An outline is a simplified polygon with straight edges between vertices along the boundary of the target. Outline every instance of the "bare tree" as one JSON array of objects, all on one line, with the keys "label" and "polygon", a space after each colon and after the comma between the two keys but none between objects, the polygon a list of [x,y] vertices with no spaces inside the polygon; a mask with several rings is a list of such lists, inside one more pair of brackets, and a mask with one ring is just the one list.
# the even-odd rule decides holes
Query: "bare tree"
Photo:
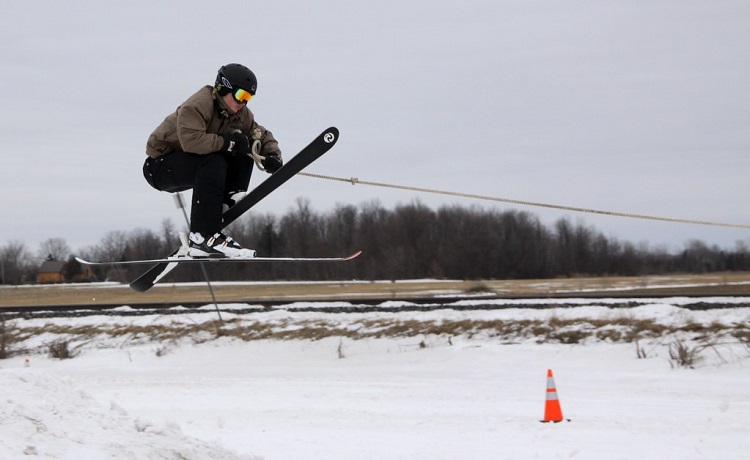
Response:
[{"label": "bare tree", "polygon": [[167,246],[171,248],[175,248],[181,244],[179,238],[179,233],[170,219],[164,219],[162,222],[162,237],[163,243]]},{"label": "bare tree", "polygon": [[[750,251],[747,243],[739,242],[733,252],[695,240],[687,243],[684,250],[676,254],[606,237],[592,228],[563,218],[548,229],[531,213],[512,210],[502,211],[460,206],[442,207],[436,211],[417,201],[388,210],[375,201],[356,206],[339,205],[327,213],[316,213],[307,199],[301,198],[282,216],[249,214],[233,223],[228,231],[247,247],[255,249],[263,256],[303,256],[336,255],[362,249],[363,256],[347,264],[230,264],[210,268],[212,279],[288,279],[326,280],[331,279],[399,279],[429,277],[445,277],[457,279],[522,279],[585,275],[636,275],[678,272],[709,272],[723,270],[750,270]],[[178,246],[174,226],[166,219],[158,231],[138,229],[129,232],[115,231],[107,233],[98,245],[78,252],[88,258],[116,261],[165,256]],[[21,242],[12,242],[0,248],[0,282],[10,284],[32,279],[37,266],[26,248]],[[64,260],[70,249],[61,238],[53,238],[43,243],[40,253]],[[204,279],[199,267],[184,266],[169,275],[172,281],[195,281]],[[123,281],[132,280],[143,269],[137,266],[126,273],[123,268],[117,276]],[[97,275],[103,279],[111,275],[103,268]]]},{"label": "bare tree", "polygon": [[0,281],[4,284],[19,284],[28,281],[34,270],[34,266],[33,259],[30,252],[23,243],[16,241],[12,241],[0,248]]},{"label": "bare tree", "polygon": [[40,259],[55,260],[66,260],[71,253],[71,249],[67,243],[63,238],[50,238],[43,242],[42,242],[38,251],[38,255]]},{"label": "bare tree", "polygon": [[126,232],[120,231],[109,231],[102,239],[98,247],[97,255],[99,260],[114,261],[125,260],[128,241]]}]

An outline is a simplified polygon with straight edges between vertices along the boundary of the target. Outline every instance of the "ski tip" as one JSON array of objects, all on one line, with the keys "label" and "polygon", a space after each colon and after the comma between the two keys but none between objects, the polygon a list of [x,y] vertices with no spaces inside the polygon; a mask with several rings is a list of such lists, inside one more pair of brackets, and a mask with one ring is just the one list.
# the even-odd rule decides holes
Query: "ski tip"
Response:
[{"label": "ski tip", "polygon": [[360,250],[342,259],[345,261],[352,260],[356,258],[362,254],[362,250]]},{"label": "ski tip", "polygon": [[135,291],[140,292],[144,292],[154,286],[154,284],[152,283],[143,283],[138,281],[140,280],[135,280],[129,284],[129,287]]},{"label": "ski tip", "polygon": [[322,137],[324,142],[331,145],[335,144],[338,140],[339,136],[339,130],[335,127],[331,127],[323,132]]}]

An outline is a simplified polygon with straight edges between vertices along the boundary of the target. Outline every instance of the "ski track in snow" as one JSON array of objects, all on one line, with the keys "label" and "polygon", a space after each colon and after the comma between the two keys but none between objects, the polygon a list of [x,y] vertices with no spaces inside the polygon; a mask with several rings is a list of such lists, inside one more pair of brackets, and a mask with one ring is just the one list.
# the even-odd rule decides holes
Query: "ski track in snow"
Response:
[{"label": "ski track in snow", "polygon": [[[487,337],[419,337],[355,340],[332,337],[316,341],[242,341],[226,338],[195,344],[188,341],[164,344],[98,338],[86,344],[77,358],[60,362],[43,354],[19,355],[0,362],[0,458],[117,459],[492,459],[565,458],[586,459],[747,458],[750,447],[750,388],[746,385],[750,351],[740,343],[705,351],[697,369],[672,368],[665,343],[640,343],[649,356],[637,360],[634,345],[590,342],[575,345],[537,344],[527,340],[509,346]],[[285,310],[252,314],[253,320],[270,321],[286,318],[318,318],[345,323],[354,317],[436,320],[451,319],[615,318],[620,314],[672,324],[748,324],[750,307],[695,311],[684,308],[687,298],[648,300],[628,310],[606,306],[623,300],[565,300],[566,308],[534,309],[515,308],[472,312],[445,310],[423,312],[332,314],[293,311],[296,304]],[[209,312],[180,315],[124,317],[97,316],[24,320],[37,325],[146,324],[175,321],[200,322],[215,319]],[[541,424],[547,368],[554,371],[563,411],[569,423]],[[51,339],[46,333],[27,342],[38,347]],[[719,297],[701,302],[730,302]]]}]

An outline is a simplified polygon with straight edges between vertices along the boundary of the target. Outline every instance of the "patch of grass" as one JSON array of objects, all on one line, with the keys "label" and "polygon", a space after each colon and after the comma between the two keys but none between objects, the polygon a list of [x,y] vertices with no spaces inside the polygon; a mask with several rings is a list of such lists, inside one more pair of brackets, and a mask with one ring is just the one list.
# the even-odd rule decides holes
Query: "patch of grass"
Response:
[{"label": "patch of grass", "polygon": [[480,283],[472,285],[465,288],[463,292],[470,295],[489,294],[495,294],[495,291],[491,287],[484,283]]},{"label": "patch of grass", "polygon": [[[665,293],[677,295],[704,294],[708,293],[742,295],[750,295],[750,272],[729,272],[720,273],[672,276],[668,275],[649,277],[646,283],[642,277],[599,277],[560,279],[463,281],[457,280],[399,283],[348,282],[294,283],[258,283],[253,286],[253,295],[260,299],[315,299],[320,300],[339,299],[345,296],[364,297],[406,298],[423,295],[431,290],[447,290],[470,293],[502,293],[510,295],[530,295],[551,296],[550,291],[569,292],[586,289],[588,294],[593,294],[596,290],[616,287],[629,290],[632,294],[654,294]],[[104,289],[97,285],[77,284],[75,285],[33,286],[16,287],[0,286],[0,306],[81,305],[111,304],[134,305],[145,303],[210,301],[204,286],[188,285],[158,286],[147,294],[133,292],[126,285],[118,286],[109,285]],[[248,302],[248,287],[240,284],[228,284],[215,286],[216,298],[221,302]],[[610,294],[606,290],[599,293],[606,295]]]},{"label": "patch of grass", "polygon": [[72,359],[80,354],[80,345],[72,349],[69,341],[65,340],[58,340],[48,345],[48,352],[50,357],[53,358],[63,360],[68,359]]},{"label": "patch of grass", "polygon": [[691,346],[683,340],[676,340],[668,345],[670,364],[673,367],[680,367],[693,369],[694,367],[701,358],[700,352],[705,347],[701,346]]},{"label": "patch of grass", "polygon": [[742,330],[734,330],[730,332],[730,334],[741,342],[748,344],[750,344],[750,330],[744,329],[740,329]]},{"label": "patch of grass", "polygon": [[12,322],[7,322],[3,319],[0,323],[0,359],[8,359],[13,353],[13,346],[16,342],[17,338],[17,332]]},{"label": "patch of grass", "polygon": [[613,328],[606,328],[595,331],[594,335],[597,339],[601,341],[614,342],[614,343],[623,341],[625,333],[622,330]]},{"label": "patch of grass", "polygon": [[649,354],[637,341],[656,339],[660,344],[670,337],[686,337],[694,342],[675,342],[670,345],[670,358],[674,366],[685,367],[694,366],[701,348],[687,343],[702,343],[716,337],[732,338],[750,346],[750,326],[743,324],[727,324],[717,321],[707,325],[691,322],[679,325],[666,325],[650,319],[635,319],[626,315],[610,318],[566,319],[558,314],[545,319],[502,320],[498,319],[420,319],[418,315],[401,318],[397,315],[349,317],[345,320],[324,318],[287,317],[262,321],[254,320],[252,315],[239,315],[225,321],[190,322],[178,317],[169,322],[156,320],[151,324],[140,322],[133,324],[114,322],[99,324],[81,324],[47,323],[41,326],[22,326],[23,320],[12,324],[6,320],[0,332],[0,352],[7,356],[27,340],[53,340],[47,351],[55,358],[68,359],[78,354],[81,344],[74,348],[70,344],[115,339],[113,346],[123,346],[133,344],[154,344],[157,356],[161,356],[185,342],[199,344],[223,338],[245,341],[266,340],[299,340],[316,341],[337,336],[342,344],[344,339],[361,340],[384,338],[411,338],[426,346],[436,340],[441,343],[449,343],[456,338],[470,339],[481,337],[501,343],[517,343],[521,341],[533,341],[540,343],[580,344],[589,341],[604,341],[610,343],[635,343],[638,357],[645,357]]},{"label": "patch of grass", "polygon": [[590,337],[590,333],[584,330],[580,329],[568,329],[566,330],[554,331],[550,332],[547,336],[547,341],[552,341],[561,343],[566,344],[577,344],[582,342],[586,338]]},{"label": "patch of grass", "polygon": [[681,330],[685,331],[686,332],[699,333],[703,333],[706,331],[706,327],[703,325],[699,323],[697,323],[693,321],[690,321],[681,326]]}]

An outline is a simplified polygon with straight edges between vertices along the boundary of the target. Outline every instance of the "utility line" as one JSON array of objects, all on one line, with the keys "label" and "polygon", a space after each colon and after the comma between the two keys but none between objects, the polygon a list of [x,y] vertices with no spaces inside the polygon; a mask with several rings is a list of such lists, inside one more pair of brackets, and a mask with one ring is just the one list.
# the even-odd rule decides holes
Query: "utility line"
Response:
[{"label": "utility line", "polygon": [[699,220],[654,216],[592,209],[586,208],[520,200],[482,195],[403,185],[361,180],[355,177],[348,178],[324,175],[304,172],[300,172],[299,175],[315,178],[350,183],[354,185],[365,185],[418,192],[437,194],[499,202],[518,205],[537,207],[602,215],[659,221],[735,228],[750,229],[750,225],[744,224],[725,223]]}]

